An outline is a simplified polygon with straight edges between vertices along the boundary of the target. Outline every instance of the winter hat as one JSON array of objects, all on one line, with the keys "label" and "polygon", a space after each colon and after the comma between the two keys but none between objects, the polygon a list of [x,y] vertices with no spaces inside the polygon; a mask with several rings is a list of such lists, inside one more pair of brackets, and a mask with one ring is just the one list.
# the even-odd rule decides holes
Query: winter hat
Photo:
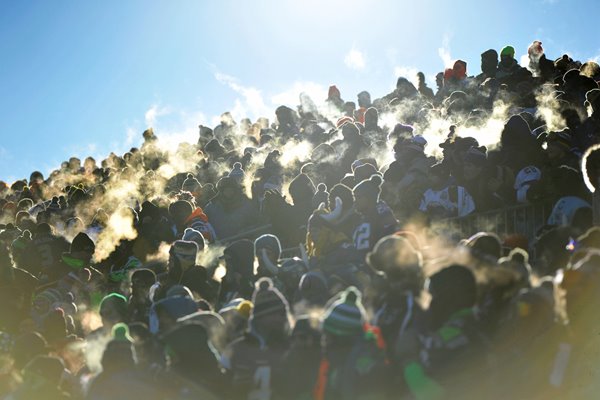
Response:
[{"label": "winter hat", "polygon": [[280,242],[277,236],[270,234],[264,234],[256,239],[254,243],[254,257],[260,257],[260,249],[266,249],[270,250],[275,253],[277,259],[279,259],[282,250]]},{"label": "winter hat", "polygon": [[496,234],[487,232],[479,232],[467,239],[467,246],[475,257],[489,259],[495,262],[502,256],[502,245],[500,239]]},{"label": "winter hat", "polygon": [[353,193],[351,188],[345,185],[339,183],[334,185],[329,194],[329,199],[334,199],[338,196],[342,201],[344,211],[350,209],[353,204]]},{"label": "winter hat", "polygon": [[149,317],[149,328],[151,333],[156,334],[160,328],[158,315],[159,311],[163,311],[167,314],[174,320],[178,320],[178,319],[194,313],[198,311],[198,307],[195,301],[191,298],[187,296],[174,296],[170,297],[167,297],[153,304],[150,310]]},{"label": "winter hat", "polygon": [[403,145],[405,148],[414,150],[418,152],[423,153],[427,143],[426,139],[422,136],[421,135],[417,135],[405,141]]},{"label": "winter hat", "polygon": [[180,263],[183,268],[195,265],[198,249],[197,243],[191,241],[177,240],[172,244],[169,252],[170,256],[175,257]]},{"label": "winter hat", "polygon": [[467,307],[471,307],[476,303],[477,295],[477,287],[475,277],[472,271],[468,268],[464,266],[454,264],[439,271],[431,276],[429,280],[429,292],[439,300],[451,303],[451,308],[458,309]]},{"label": "winter hat", "polygon": [[219,193],[220,193],[229,188],[236,190],[237,190],[241,187],[240,186],[236,178],[230,176],[226,176],[218,180],[216,188]]},{"label": "winter hat", "polygon": [[350,140],[358,138],[360,135],[360,130],[357,124],[353,122],[345,122],[341,127],[341,132],[344,139],[345,140]]},{"label": "winter hat", "polygon": [[350,287],[342,293],[341,298],[333,303],[325,312],[322,318],[322,331],[338,336],[349,336],[359,334],[363,332],[363,325],[366,320],[366,313],[362,305],[360,292],[354,287]]},{"label": "winter hat", "polygon": [[402,142],[402,141],[413,137],[414,128],[413,126],[399,123],[394,126],[393,130],[389,133],[387,138],[388,142]]},{"label": "winter hat", "polygon": [[542,46],[542,42],[538,40],[534,40],[530,46],[528,48],[528,55],[532,58],[539,58],[544,52],[544,50]]},{"label": "winter hat", "polygon": [[232,269],[234,270],[229,272],[236,272],[249,279],[253,275],[254,267],[254,243],[247,239],[243,239],[234,242],[223,251],[224,257],[230,258],[232,261],[227,263],[227,269]]},{"label": "winter hat", "polygon": [[396,281],[404,281],[408,287],[418,292],[423,287],[424,281],[424,277],[422,267],[422,256],[410,243],[407,239],[394,235],[388,235],[379,240],[374,247],[372,251],[367,254],[367,263],[374,269],[385,273],[388,279]]},{"label": "winter hat", "polygon": [[315,187],[312,181],[308,175],[301,173],[294,178],[290,183],[289,188],[289,192],[292,198],[295,201],[302,199],[311,199],[314,195],[315,191]]},{"label": "winter hat", "polygon": [[331,85],[328,90],[328,97],[329,99],[336,98],[340,98],[341,96],[341,94],[339,90],[336,85]]},{"label": "winter hat", "polygon": [[254,305],[251,315],[251,319],[255,319],[275,313],[285,315],[289,315],[289,305],[284,296],[280,293],[278,289],[274,287],[273,282],[270,278],[262,278],[257,281],[255,290],[252,297],[252,302]]},{"label": "winter hat", "polygon": [[192,228],[186,228],[182,237],[182,241],[192,242],[196,243],[198,252],[200,252],[204,251],[205,247],[205,240],[203,236],[199,231]]},{"label": "winter hat", "polygon": [[319,183],[317,186],[317,190],[313,197],[312,202],[312,206],[314,209],[318,208],[321,203],[327,203],[329,195],[327,191],[327,186],[323,183]]},{"label": "winter hat", "polygon": [[496,61],[497,63],[498,55],[498,54],[496,50],[492,49],[489,49],[487,50],[481,54],[481,58],[487,60]]},{"label": "winter hat", "polygon": [[290,336],[291,336],[292,338],[302,336],[304,337],[311,336],[317,344],[319,341],[320,334],[314,326],[313,320],[309,315],[304,315],[297,318]]},{"label": "winter hat", "polygon": [[464,158],[464,163],[470,163],[480,168],[485,166],[487,159],[485,152],[481,151],[480,148],[472,147],[466,152]]},{"label": "winter hat", "polygon": [[36,295],[33,301],[34,308],[40,312],[45,313],[58,306],[63,302],[63,295],[61,291],[53,288],[49,288],[44,290]]},{"label": "winter hat", "polygon": [[318,271],[309,271],[302,276],[299,283],[299,290],[300,298],[305,299],[312,303],[325,303],[329,294],[327,281],[324,275]]},{"label": "winter hat", "polygon": [[381,192],[381,186],[383,179],[378,175],[372,175],[369,179],[365,179],[354,187],[353,192],[353,196],[362,195],[367,196],[371,198],[375,201],[377,201]]},{"label": "winter hat", "polygon": [[24,230],[21,235],[14,240],[11,245],[11,251],[13,255],[21,255],[28,245],[32,240],[32,236],[30,230]]},{"label": "winter hat", "polygon": [[515,53],[515,49],[511,46],[506,46],[502,48],[500,54],[501,57],[506,56],[511,57],[509,58],[514,58]]},{"label": "winter hat", "polygon": [[99,305],[99,311],[100,315],[104,314],[108,308],[112,308],[116,310],[119,315],[123,317],[127,314],[127,301],[126,297],[118,293],[113,292],[105,296],[101,301]]},{"label": "winter hat", "polygon": [[531,138],[531,130],[529,125],[522,115],[516,114],[510,117],[506,122],[503,128],[500,141],[503,147],[507,146],[521,148],[526,140]]},{"label": "winter hat", "polygon": [[519,281],[523,283],[524,286],[529,286],[530,278],[532,274],[532,270],[530,265],[528,261],[529,257],[528,253],[524,250],[520,248],[513,248],[507,257],[504,257],[498,260],[498,264],[503,267],[511,270],[515,272],[519,277]]},{"label": "winter hat", "polygon": [[[184,200],[178,200],[171,203],[168,208],[168,211],[171,216],[176,219],[182,219],[182,220],[186,218],[193,212],[193,208],[192,204],[188,201]],[[158,214],[158,209],[157,212]]]},{"label": "winter hat", "polygon": [[91,255],[95,252],[95,244],[86,233],[80,231],[74,238],[70,246],[70,253],[72,254],[76,253],[83,252],[87,253]]},{"label": "winter hat", "polygon": [[225,149],[217,139],[211,139],[204,147],[204,152],[212,155],[218,157],[225,153]]},{"label": "winter hat", "polygon": [[101,362],[104,370],[116,367],[133,366],[136,358],[135,354],[135,350],[133,346],[133,339],[130,335],[128,326],[124,323],[121,322],[114,325],[112,329],[112,340],[107,345],[104,351]]},{"label": "winter hat", "polygon": [[547,135],[545,140],[548,145],[555,145],[563,149],[564,151],[569,152],[572,146],[572,137],[571,132],[569,128],[564,128],[563,130],[550,132]]},{"label": "winter hat", "polygon": [[140,268],[135,270],[131,276],[132,283],[139,283],[142,285],[149,287],[156,283],[157,279],[156,274],[152,270],[145,268]]},{"label": "winter hat", "polygon": [[43,330],[44,336],[50,344],[56,345],[63,341],[67,336],[67,323],[65,318],[65,314],[62,308],[56,308],[49,313],[45,318],[43,322]]},{"label": "winter hat", "polygon": [[368,163],[365,163],[356,167],[354,170],[354,181],[356,182],[360,182],[370,177],[375,174],[379,174],[379,173],[376,168],[372,164]]},{"label": "winter hat", "polygon": [[225,305],[219,310],[219,314],[223,315],[234,311],[240,316],[247,320],[248,320],[251,314],[253,308],[253,304],[248,300],[241,298],[235,298]]},{"label": "winter hat", "polygon": [[245,177],[245,173],[240,162],[237,162],[233,164],[233,169],[229,172],[228,176],[235,179],[239,184],[243,183]]},{"label": "winter hat", "polygon": [[174,358],[173,367],[181,373],[188,374],[192,373],[191,368],[201,368],[203,376],[220,376],[218,360],[218,355],[211,342],[209,332],[205,325],[198,321],[192,320],[187,320],[182,322],[178,322],[173,329],[170,330],[161,337],[170,353]]},{"label": "winter hat", "polygon": [[122,267],[118,267],[114,265],[111,268],[109,274],[109,279],[113,282],[121,282],[127,279],[129,272],[136,269],[141,268],[142,264],[140,260],[134,256],[130,256]]},{"label": "winter hat", "polygon": [[181,188],[181,190],[189,192],[194,193],[203,188],[202,187],[202,186],[198,180],[190,173],[188,173],[186,178],[183,182]]}]

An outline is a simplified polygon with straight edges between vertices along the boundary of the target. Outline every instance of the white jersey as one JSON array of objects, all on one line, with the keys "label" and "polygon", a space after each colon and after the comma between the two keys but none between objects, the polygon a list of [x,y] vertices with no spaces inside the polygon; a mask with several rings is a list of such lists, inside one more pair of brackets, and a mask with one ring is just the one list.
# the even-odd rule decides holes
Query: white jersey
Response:
[{"label": "white jersey", "polygon": [[515,179],[514,188],[516,190],[517,198],[518,203],[526,203],[527,201],[526,195],[531,185],[541,179],[541,171],[537,167],[533,166],[527,166],[520,170]]},{"label": "white jersey", "polygon": [[450,186],[440,190],[428,189],[423,195],[419,209],[422,211],[426,212],[430,209],[442,207],[447,212],[447,216],[452,217],[456,216],[461,217],[465,216],[471,213],[475,210],[475,205],[472,197],[464,187],[460,186]]}]

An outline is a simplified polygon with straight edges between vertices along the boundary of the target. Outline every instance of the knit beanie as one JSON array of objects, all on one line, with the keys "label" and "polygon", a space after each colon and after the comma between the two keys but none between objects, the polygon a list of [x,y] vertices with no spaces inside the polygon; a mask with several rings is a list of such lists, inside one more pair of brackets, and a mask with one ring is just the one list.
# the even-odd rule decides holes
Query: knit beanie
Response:
[{"label": "knit beanie", "polygon": [[180,263],[183,269],[184,268],[195,265],[198,250],[198,246],[195,242],[180,240],[176,240],[172,245],[169,253],[171,257],[175,257]]},{"label": "knit beanie", "polygon": [[455,264],[442,269],[431,276],[429,282],[429,292],[443,302],[450,304],[457,309],[467,307],[471,307],[475,304],[477,297],[477,286],[474,274],[470,269],[464,266]]},{"label": "knit beanie", "polygon": [[206,245],[204,237],[201,232],[192,228],[186,228],[183,235],[182,240],[185,241],[192,242],[196,243],[197,247],[197,250],[200,252],[204,251]]},{"label": "knit beanie", "polygon": [[478,148],[472,146],[466,153],[463,160],[467,163],[470,163],[478,167],[484,167],[486,163],[487,159],[486,154]]},{"label": "knit beanie", "polygon": [[339,90],[335,85],[331,85],[328,90],[328,98],[332,99],[333,98],[340,98],[341,94]]},{"label": "knit beanie", "polygon": [[414,248],[408,240],[402,237],[394,235],[388,235],[379,240],[374,247],[372,251],[367,254],[367,262],[374,270],[384,272],[389,280],[395,281],[399,281],[405,284],[406,288],[417,292],[422,289],[424,282],[424,277],[422,269],[422,257],[419,251]]},{"label": "knit beanie", "polygon": [[276,258],[279,259],[282,250],[280,242],[276,235],[269,234],[264,234],[256,239],[254,243],[254,253],[255,257],[260,257],[260,249],[266,249],[270,250],[276,254]]},{"label": "knit beanie", "polygon": [[157,279],[155,272],[149,269],[145,268],[141,268],[135,270],[132,275],[131,278],[132,283],[137,282],[145,286],[151,287],[150,286],[156,283]]},{"label": "knit beanie", "polygon": [[240,162],[236,162],[233,166],[233,169],[229,172],[228,176],[235,179],[238,183],[238,184],[242,184],[244,180],[245,176],[245,173]]},{"label": "knit beanie", "polygon": [[64,300],[63,294],[59,289],[49,288],[35,295],[33,302],[34,307],[37,312],[44,314],[55,308],[59,307]]},{"label": "knit beanie", "polygon": [[354,178],[354,182],[360,182],[370,177],[375,174],[378,174],[378,172],[374,165],[369,163],[365,163],[356,167],[353,171]]},{"label": "knit beanie", "polygon": [[571,132],[569,128],[564,128],[563,130],[557,131],[549,132],[546,137],[546,143],[549,145],[553,144],[561,148],[568,153],[572,147],[572,136]]},{"label": "knit beanie", "polygon": [[131,366],[135,364],[135,351],[133,345],[133,340],[130,335],[128,326],[124,323],[121,322],[114,325],[112,329],[112,340],[107,344],[102,357],[102,365],[104,369],[112,367],[116,367]]},{"label": "knit beanie", "polygon": [[241,298],[235,298],[225,305],[219,310],[219,314],[223,315],[230,312],[234,312],[246,320],[248,320],[252,312],[253,304],[248,300]]},{"label": "knit beanie", "polygon": [[487,50],[481,54],[481,58],[483,59],[494,60],[497,62],[498,54],[496,50],[492,49],[489,49]]},{"label": "knit beanie", "polygon": [[191,319],[179,322],[161,337],[170,350],[176,357],[179,363],[186,365],[192,363],[196,364],[200,363],[205,368],[214,368],[217,364],[217,356],[210,342],[208,329],[205,325],[198,321]]},{"label": "knit beanie", "polygon": [[365,179],[354,187],[353,192],[354,196],[361,195],[368,196],[372,198],[376,201],[379,197],[381,190],[381,185],[383,181],[379,175],[372,175],[369,179]]},{"label": "knit beanie", "polygon": [[127,279],[129,272],[136,269],[141,268],[142,264],[140,260],[134,256],[130,256],[127,260],[123,266],[117,266],[113,265],[110,270],[109,279],[114,282],[121,282]]},{"label": "knit beanie", "polygon": [[338,336],[347,336],[360,334],[363,330],[363,324],[366,320],[366,313],[362,305],[360,292],[354,287],[350,287],[343,292],[340,299],[334,302],[326,311],[322,318],[322,331]]},{"label": "knit beanie", "polygon": [[326,277],[320,271],[314,270],[306,273],[301,277],[298,288],[299,297],[313,303],[320,303],[321,301],[325,303],[329,294],[328,289],[328,283]]},{"label": "knit beanie", "polygon": [[327,203],[329,195],[327,191],[327,186],[323,183],[319,183],[317,186],[317,191],[314,195],[312,201],[312,205],[314,209],[318,208],[321,203]]},{"label": "knit beanie", "polygon": [[510,56],[508,57],[514,58],[515,53],[515,49],[511,46],[506,46],[502,48],[500,54],[501,57],[506,56]]},{"label": "knit beanie", "polygon": [[496,234],[487,232],[480,232],[470,237],[467,241],[467,246],[475,257],[483,258],[492,261],[496,261],[502,256],[502,245],[500,239]]},{"label": "knit beanie", "polygon": [[32,236],[30,230],[24,230],[22,234],[13,241],[11,245],[11,250],[14,259],[14,255],[20,255],[24,252],[28,245],[32,240]]},{"label": "knit beanie", "polygon": [[118,312],[121,317],[125,317],[127,313],[127,301],[126,297],[118,293],[113,292],[105,296],[101,301],[99,307],[99,313],[102,315],[108,307],[112,307]]},{"label": "knit beanie", "polygon": [[45,318],[43,322],[43,332],[44,336],[50,344],[55,345],[59,345],[67,336],[67,322],[66,322],[64,310],[60,308],[58,308],[51,311]]},{"label": "knit beanie", "polygon": [[315,187],[312,181],[308,175],[301,173],[294,178],[290,183],[289,188],[289,192],[293,199],[297,200],[300,199],[311,199],[314,195],[315,191]]},{"label": "knit beanie", "polygon": [[186,191],[193,193],[201,189],[203,187],[202,186],[198,180],[190,173],[188,173],[186,178],[183,182],[182,185],[181,190]]},{"label": "knit beanie", "polygon": [[80,231],[74,238],[71,244],[70,249],[70,253],[83,252],[90,253],[88,254],[93,254],[95,250],[95,244],[86,233]]},{"label": "knit beanie", "polygon": [[232,261],[227,263],[228,272],[236,272],[247,278],[252,277],[254,272],[254,243],[247,239],[242,239],[234,242],[226,248],[223,253],[223,257],[229,258]]},{"label": "knit beanie", "polygon": [[240,186],[237,179],[233,177],[229,176],[226,176],[222,178],[217,182],[217,191],[220,193],[229,188],[236,190],[239,190]]},{"label": "knit beanie", "polygon": [[414,150],[418,152],[423,153],[426,145],[427,145],[427,141],[424,137],[420,135],[417,135],[413,137],[404,141],[404,147],[410,149]]},{"label": "knit beanie", "polygon": [[251,313],[251,320],[272,314],[278,314],[287,315],[289,312],[289,305],[284,296],[280,293],[278,289],[274,287],[273,282],[270,278],[261,278],[256,284],[256,288],[252,297],[252,302],[254,306]]}]

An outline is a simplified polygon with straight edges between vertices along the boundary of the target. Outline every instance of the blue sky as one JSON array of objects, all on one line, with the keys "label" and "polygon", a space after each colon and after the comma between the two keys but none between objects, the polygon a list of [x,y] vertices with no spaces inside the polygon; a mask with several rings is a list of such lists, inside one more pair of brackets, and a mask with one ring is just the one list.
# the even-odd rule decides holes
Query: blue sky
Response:
[{"label": "blue sky", "polygon": [[444,68],[444,60],[466,59],[470,74],[479,73],[479,54],[487,49],[512,44],[522,56],[533,39],[540,39],[549,57],[555,58],[565,52],[580,60],[599,58],[600,44],[595,22],[596,6],[593,1],[539,0],[509,0],[488,3],[472,0],[451,2],[374,0],[352,1],[325,0],[281,1],[99,1],[0,1],[0,179],[10,181],[28,176],[34,169],[46,173],[71,156],[104,158],[110,151],[123,152],[140,142],[142,130],[153,124],[156,134],[176,140],[195,140],[199,122],[213,126],[216,116],[227,110],[253,118],[272,111],[281,102],[293,107],[301,89],[316,96],[324,95],[329,84],[336,83],[346,100],[354,100],[360,90],[369,90],[373,98],[386,94],[394,85],[398,74],[412,74],[417,68],[430,77]]}]

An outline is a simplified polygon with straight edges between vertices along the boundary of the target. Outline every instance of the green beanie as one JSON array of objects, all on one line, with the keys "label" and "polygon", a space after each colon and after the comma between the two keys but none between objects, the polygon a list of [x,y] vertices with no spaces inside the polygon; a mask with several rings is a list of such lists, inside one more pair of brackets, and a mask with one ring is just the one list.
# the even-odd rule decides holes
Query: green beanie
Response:
[{"label": "green beanie", "polygon": [[363,323],[366,321],[365,312],[360,299],[360,293],[355,287],[349,287],[343,294],[340,300],[333,303],[324,314],[322,321],[322,327],[323,331],[338,336],[347,336],[359,334],[363,332]]},{"label": "green beanie", "polygon": [[510,56],[508,57],[514,58],[515,53],[515,49],[511,46],[507,46],[503,47],[500,53],[500,54],[501,57],[506,56]]},{"label": "green beanie", "polygon": [[133,342],[133,338],[130,335],[128,326],[124,323],[118,323],[113,326],[112,331],[112,336],[113,340],[122,341]]}]

